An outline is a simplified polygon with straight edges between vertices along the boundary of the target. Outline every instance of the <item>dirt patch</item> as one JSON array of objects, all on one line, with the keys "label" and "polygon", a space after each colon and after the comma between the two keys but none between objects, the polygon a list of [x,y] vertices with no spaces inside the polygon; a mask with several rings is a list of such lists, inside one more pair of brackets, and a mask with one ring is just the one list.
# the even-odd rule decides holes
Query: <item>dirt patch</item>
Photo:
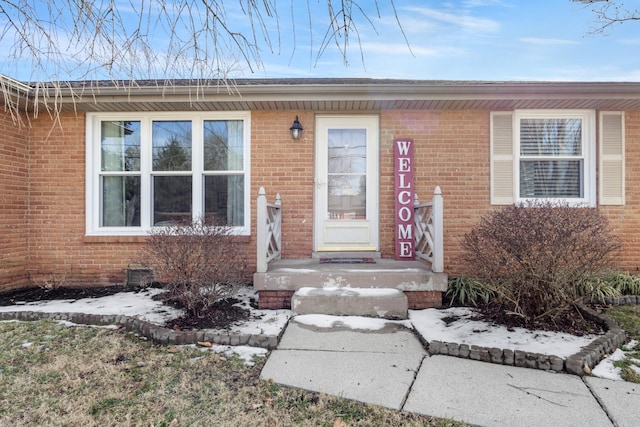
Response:
[{"label": "dirt patch", "polygon": [[[251,317],[251,311],[238,305],[242,302],[235,298],[226,298],[215,303],[207,310],[206,314],[200,317],[186,315],[167,321],[165,326],[175,330],[214,329],[225,330],[240,322],[249,320]],[[184,308],[176,301],[171,299],[167,299],[165,294],[160,294],[158,299],[164,303],[178,309]]]},{"label": "dirt patch", "polygon": [[541,331],[564,332],[576,336],[580,336],[592,334],[601,334],[605,332],[602,327],[598,323],[583,316],[577,307],[573,306],[553,317],[550,316],[543,319],[539,319],[532,321],[527,321],[520,316],[509,314],[500,304],[487,304],[478,306],[479,312],[478,316],[474,320],[482,320],[491,323],[505,326],[510,330],[517,327],[533,330]]},{"label": "dirt patch", "polygon": [[[75,300],[87,298],[97,298],[111,295],[122,292],[140,292],[143,288],[134,288],[130,286],[105,286],[107,287],[75,288],[68,288],[62,287],[54,289],[47,289],[36,287],[23,289],[0,293],[0,306],[14,305],[19,302],[25,303],[32,302],[58,300]],[[238,323],[250,319],[252,313],[246,308],[237,306],[240,301],[234,298],[227,298],[216,303],[210,307],[205,316],[195,317],[186,315],[169,321],[163,326],[177,330],[210,329],[218,329],[225,330]],[[160,294],[153,298],[159,300],[165,304],[179,309],[183,308],[176,301],[167,298],[165,294]],[[157,284],[153,287],[161,288],[161,285]]]},{"label": "dirt patch", "polygon": [[112,295],[121,292],[130,291],[139,292],[141,288],[135,288],[115,285],[113,286],[82,288],[71,288],[63,287],[52,289],[47,289],[38,287],[26,288],[0,293],[0,306],[14,305],[18,302],[31,302],[57,300],[74,300],[86,298],[94,298]]}]

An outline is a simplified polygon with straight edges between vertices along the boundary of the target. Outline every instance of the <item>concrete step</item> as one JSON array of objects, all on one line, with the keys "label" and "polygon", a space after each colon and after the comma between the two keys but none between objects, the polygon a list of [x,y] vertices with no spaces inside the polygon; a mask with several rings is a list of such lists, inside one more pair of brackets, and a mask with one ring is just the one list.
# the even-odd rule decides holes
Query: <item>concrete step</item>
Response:
[{"label": "concrete step", "polygon": [[374,317],[390,319],[407,319],[408,311],[408,303],[406,295],[398,289],[384,288],[364,288],[330,287],[319,288],[307,287],[301,287],[293,294],[291,306],[293,315],[306,314],[320,314],[346,316],[357,316]]},{"label": "concrete step", "polygon": [[255,273],[253,285],[256,290],[282,291],[286,290],[293,291],[303,287],[314,287],[318,288],[335,287],[366,288],[393,288],[404,291],[439,291],[443,292],[447,290],[447,273],[433,273],[428,265],[419,261],[397,261],[389,259],[374,259],[376,263],[364,264],[320,264],[318,259],[297,259],[275,260],[269,264],[269,270],[264,273]]}]

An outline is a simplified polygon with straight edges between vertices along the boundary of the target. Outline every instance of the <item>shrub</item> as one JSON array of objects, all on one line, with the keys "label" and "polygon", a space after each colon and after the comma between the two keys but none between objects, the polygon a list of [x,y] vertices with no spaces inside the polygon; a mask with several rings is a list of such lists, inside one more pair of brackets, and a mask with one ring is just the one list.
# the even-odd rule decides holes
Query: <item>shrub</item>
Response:
[{"label": "shrub", "polygon": [[171,298],[179,303],[191,316],[203,317],[210,306],[219,300],[230,296],[237,285],[247,282],[246,264],[237,246],[236,237],[231,234],[231,228],[208,223],[203,220],[199,220],[189,223],[177,223],[164,227],[160,227],[153,230],[142,250],[142,264],[151,268],[165,282]]},{"label": "shrub", "polygon": [[613,236],[606,218],[593,208],[580,208],[548,203],[529,203],[506,207],[492,212],[482,218],[478,226],[463,238],[463,259],[468,269],[491,289],[506,309],[530,321],[556,315],[566,309],[580,297],[582,292],[579,283],[594,275],[611,269],[615,253],[620,247],[618,240]]},{"label": "shrub", "polygon": [[591,300],[599,301],[599,302],[604,303],[606,298],[619,296],[621,294],[619,290],[611,280],[611,276],[608,274],[599,274],[576,280],[575,284],[577,289],[578,295],[586,297]]},{"label": "shrub", "polygon": [[449,280],[448,285],[448,289],[445,296],[449,298],[449,305],[451,306],[457,304],[465,306],[472,305],[476,308],[480,300],[486,304],[494,296],[494,292],[490,289],[481,281],[477,279],[468,277],[457,277]]},{"label": "shrub", "polygon": [[618,290],[621,295],[640,295],[640,277],[627,273],[621,272],[613,271],[605,274],[602,280],[606,280],[613,287]]}]

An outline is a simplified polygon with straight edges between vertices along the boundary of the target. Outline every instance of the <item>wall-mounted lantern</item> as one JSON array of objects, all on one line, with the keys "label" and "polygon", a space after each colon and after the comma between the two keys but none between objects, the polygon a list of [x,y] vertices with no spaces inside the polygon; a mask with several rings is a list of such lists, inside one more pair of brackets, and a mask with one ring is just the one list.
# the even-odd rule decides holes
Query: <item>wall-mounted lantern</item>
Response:
[{"label": "wall-mounted lantern", "polygon": [[292,126],[290,128],[291,135],[293,140],[298,140],[300,137],[303,130],[303,128],[300,123],[298,119],[298,118],[297,114],[294,120]]}]

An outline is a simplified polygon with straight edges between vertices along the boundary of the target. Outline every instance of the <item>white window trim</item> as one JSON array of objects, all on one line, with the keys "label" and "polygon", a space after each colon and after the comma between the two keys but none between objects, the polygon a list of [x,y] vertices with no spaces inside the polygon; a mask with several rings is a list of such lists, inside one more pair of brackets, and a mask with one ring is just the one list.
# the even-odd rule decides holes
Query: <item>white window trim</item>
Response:
[{"label": "white window trim", "polygon": [[[161,112],[155,113],[133,112],[105,113],[86,113],[86,236],[147,236],[153,228],[151,224],[151,159],[151,142],[144,139],[151,135],[151,123],[155,120],[192,120],[192,154],[193,152],[192,171],[189,175],[194,177],[192,208],[194,219],[202,215],[204,195],[203,182],[200,178],[204,177],[202,156],[195,153],[202,153],[203,145],[202,125],[205,120],[243,120],[244,152],[244,226],[232,228],[235,235],[250,235],[251,225],[251,172],[250,168],[251,115],[250,111],[216,112],[206,113],[184,112]],[[100,174],[101,166],[100,123],[105,120],[122,121],[139,121],[142,138],[140,150],[142,159],[140,168],[142,201],[141,206],[141,227],[100,227]]]},{"label": "white window trim", "polygon": [[[597,189],[596,180],[596,110],[515,110],[513,116],[513,157],[513,171],[514,191],[516,203],[525,203],[531,201],[547,201],[553,203],[565,203],[574,206],[596,207],[596,194]],[[577,118],[582,119],[583,126],[582,133],[582,150],[584,162],[584,197],[576,199],[558,198],[520,198],[520,120],[523,118]]]}]

